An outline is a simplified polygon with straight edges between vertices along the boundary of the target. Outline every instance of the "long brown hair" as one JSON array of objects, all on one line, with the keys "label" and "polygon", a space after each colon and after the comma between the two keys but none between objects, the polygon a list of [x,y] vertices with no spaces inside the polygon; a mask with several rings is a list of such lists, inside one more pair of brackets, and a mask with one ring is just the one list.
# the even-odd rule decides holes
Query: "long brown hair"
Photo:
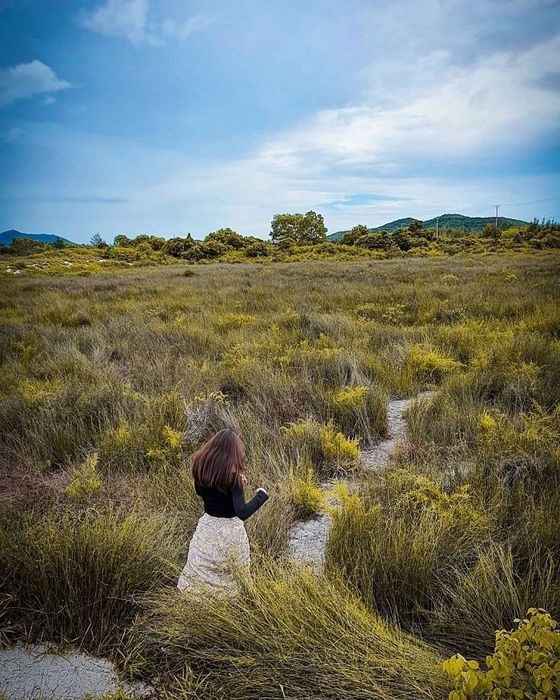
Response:
[{"label": "long brown hair", "polygon": [[239,436],[231,429],[222,429],[211,438],[191,456],[191,472],[195,482],[203,486],[216,488],[222,492],[226,492],[241,482],[241,478],[245,471],[245,446]]}]

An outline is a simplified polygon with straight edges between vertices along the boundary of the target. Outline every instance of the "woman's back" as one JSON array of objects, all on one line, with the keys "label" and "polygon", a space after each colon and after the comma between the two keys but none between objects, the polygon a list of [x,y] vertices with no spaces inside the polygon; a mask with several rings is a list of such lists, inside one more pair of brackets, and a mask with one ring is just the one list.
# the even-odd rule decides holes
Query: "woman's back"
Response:
[{"label": "woman's back", "polygon": [[224,492],[214,487],[209,487],[195,482],[195,489],[197,494],[203,499],[205,512],[213,517],[226,518],[238,517],[242,520],[248,519],[268,498],[267,494],[260,488],[253,498],[247,503],[245,503],[243,489],[241,485],[236,485],[232,488]]}]

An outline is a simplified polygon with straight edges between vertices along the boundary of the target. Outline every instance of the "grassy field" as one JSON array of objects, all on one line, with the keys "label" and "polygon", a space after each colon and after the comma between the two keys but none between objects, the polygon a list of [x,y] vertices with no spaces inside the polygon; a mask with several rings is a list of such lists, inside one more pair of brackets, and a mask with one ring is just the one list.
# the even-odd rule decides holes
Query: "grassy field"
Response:
[{"label": "grassy field", "polygon": [[[0,642],[27,639],[73,644],[116,659],[126,672],[161,683],[161,696],[170,699],[445,698],[454,686],[441,661],[458,652],[481,660],[494,649],[494,630],[509,628],[533,606],[560,616],[560,323],[558,254],[540,253],[296,263],[140,267],[80,275],[1,277]],[[201,510],[186,469],[187,455],[216,430],[231,425],[239,429],[248,447],[249,490],[264,485],[272,498],[247,524],[253,550],[254,576],[239,599],[196,603],[172,590]],[[313,508],[313,479],[333,478],[350,473],[361,482],[358,492],[343,497],[329,536],[325,573],[316,574],[287,562],[286,547],[290,524]],[[409,439],[385,471],[367,474],[360,466],[360,450],[387,433],[387,398],[412,396],[425,389],[435,389],[434,399],[413,404],[408,413]]]}]

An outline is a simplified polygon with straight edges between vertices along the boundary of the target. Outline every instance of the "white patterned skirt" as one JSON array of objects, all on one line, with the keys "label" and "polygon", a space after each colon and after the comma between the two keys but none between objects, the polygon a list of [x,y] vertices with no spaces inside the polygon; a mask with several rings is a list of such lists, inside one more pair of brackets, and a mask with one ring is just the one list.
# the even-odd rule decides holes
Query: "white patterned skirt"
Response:
[{"label": "white patterned skirt", "polygon": [[178,580],[177,587],[180,591],[193,590],[203,587],[219,594],[236,594],[239,589],[235,574],[237,570],[249,572],[250,554],[249,543],[243,521],[237,517],[227,518],[214,517],[205,513],[199,520],[194,534],[189,546],[187,562]]}]

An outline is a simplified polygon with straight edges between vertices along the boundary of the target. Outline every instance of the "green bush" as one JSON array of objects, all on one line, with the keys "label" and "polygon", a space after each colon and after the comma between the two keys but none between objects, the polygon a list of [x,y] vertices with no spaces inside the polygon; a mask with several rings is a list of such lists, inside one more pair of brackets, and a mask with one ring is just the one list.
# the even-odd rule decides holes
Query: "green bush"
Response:
[{"label": "green bush", "polygon": [[72,472],[72,480],[65,488],[66,495],[73,499],[80,501],[85,499],[92,494],[97,492],[102,486],[102,482],[98,475],[97,470],[98,457],[97,453],[92,453],[86,460],[86,461]]},{"label": "green bush", "polygon": [[423,477],[418,477],[405,470],[388,471],[381,479],[376,478],[369,490],[362,496],[355,493],[343,500],[342,507],[335,513],[327,544],[326,563],[328,570],[338,572],[353,585],[370,607],[406,625],[426,619],[427,612],[449,602],[447,589],[455,583],[454,569],[465,565],[475,557],[477,549],[487,536],[488,523],[466,487],[448,495],[438,485]]},{"label": "green bush", "polygon": [[456,654],[442,664],[443,669],[452,679],[456,689],[449,694],[449,700],[467,700],[471,698],[527,698],[531,700],[553,700],[560,695],[560,629],[556,621],[543,609],[530,608],[525,619],[516,619],[517,628],[512,631],[500,630],[496,632],[496,643],[494,653],[486,657],[486,670],[481,669],[477,661],[467,661],[461,654]]},{"label": "green bush", "polygon": [[178,535],[169,516],[152,515],[135,513],[125,517],[113,511],[101,513],[90,510],[83,514],[35,516],[29,514],[16,518],[11,514],[4,517],[0,537],[0,569],[7,573],[0,583],[0,595],[9,595],[9,611],[11,620],[31,636],[55,643],[78,643],[97,651],[112,651],[137,611],[137,596],[173,580],[178,572]]},{"label": "green bush", "polygon": [[296,511],[296,515],[303,517],[309,517],[315,515],[324,509],[326,505],[326,492],[318,485],[316,476],[312,467],[308,467],[303,476],[297,476],[292,469],[288,474],[291,499]]},{"label": "green bush", "polygon": [[291,451],[296,459],[308,459],[319,474],[332,475],[356,467],[359,456],[358,440],[346,438],[342,433],[336,431],[332,423],[324,425],[311,418],[308,418],[281,428],[281,433],[287,449]]}]

